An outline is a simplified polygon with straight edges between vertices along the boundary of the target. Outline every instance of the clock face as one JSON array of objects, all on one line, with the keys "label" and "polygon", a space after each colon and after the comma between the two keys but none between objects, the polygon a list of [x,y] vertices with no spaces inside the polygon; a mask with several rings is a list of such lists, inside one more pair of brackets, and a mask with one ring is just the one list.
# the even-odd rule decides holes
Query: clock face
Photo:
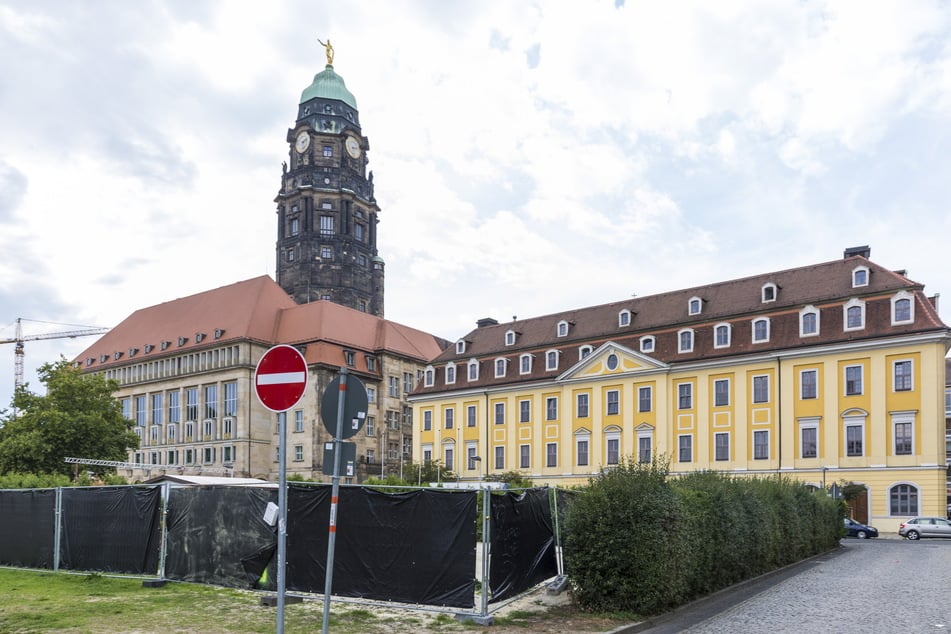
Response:
[{"label": "clock face", "polygon": [[360,156],[361,150],[360,146],[356,138],[351,136],[348,136],[345,142],[345,146],[348,153],[352,158],[357,158]]},{"label": "clock face", "polygon": [[310,139],[309,134],[305,131],[301,131],[296,138],[295,147],[298,153],[302,153],[306,151],[310,143]]}]

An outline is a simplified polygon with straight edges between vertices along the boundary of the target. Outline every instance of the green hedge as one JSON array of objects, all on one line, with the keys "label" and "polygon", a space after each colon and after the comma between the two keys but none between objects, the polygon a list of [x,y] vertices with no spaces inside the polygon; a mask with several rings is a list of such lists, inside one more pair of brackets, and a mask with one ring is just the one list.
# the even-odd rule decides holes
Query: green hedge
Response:
[{"label": "green hedge", "polygon": [[579,604],[587,610],[656,614],[740,581],[836,547],[842,529],[841,504],[786,477],[752,478],[734,477],[717,472],[700,472],[670,479],[666,462],[647,463],[627,461],[599,475],[570,506],[564,526],[564,561]]}]

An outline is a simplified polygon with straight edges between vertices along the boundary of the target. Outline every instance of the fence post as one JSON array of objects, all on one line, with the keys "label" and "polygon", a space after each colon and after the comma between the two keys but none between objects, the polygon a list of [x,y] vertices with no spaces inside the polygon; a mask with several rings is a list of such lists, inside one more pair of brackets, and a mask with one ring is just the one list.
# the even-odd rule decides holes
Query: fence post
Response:
[{"label": "fence post", "polygon": [[160,579],[165,579],[167,551],[168,525],[167,526],[168,508],[168,500],[171,490],[171,482],[166,482],[162,484],[162,491],[160,515],[160,544],[159,565],[157,573]]},{"label": "fence post", "polygon": [[554,532],[556,556],[556,564],[557,574],[560,576],[564,574],[559,517],[558,494],[558,485],[552,487],[551,491],[552,513],[554,520]]},{"label": "fence post", "polygon": [[482,576],[481,595],[480,616],[483,622],[487,619],[488,609],[488,596],[490,587],[489,580],[490,564],[489,566],[490,546],[491,510],[490,489],[487,487],[482,490],[483,497],[482,520]]},{"label": "fence post", "polygon": [[54,527],[53,570],[55,572],[59,570],[60,560],[61,532],[62,510],[62,487],[56,487],[55,492]]}]

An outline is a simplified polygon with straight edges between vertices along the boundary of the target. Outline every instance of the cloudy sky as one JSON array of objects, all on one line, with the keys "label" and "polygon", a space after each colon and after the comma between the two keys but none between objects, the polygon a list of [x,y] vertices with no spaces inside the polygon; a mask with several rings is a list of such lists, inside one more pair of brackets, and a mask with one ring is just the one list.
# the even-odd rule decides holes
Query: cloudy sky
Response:
[{"label": "cloudy sky", "polygon": [[[317,39],[332,39],[336,68],[357,100],[382,213],[378,247],[386,262],[386,316],[452,340],[470,331],[479,317],[522,318],[840,258],[845,247],[870,244],[873,260],[926,284],[926,292],[944,294],[941,316],[951,322],[951,211],[951,5],[947,0],[646,2],[642,1],[252,1],[0,0],[0,338],[11,338],[17,316],[54,323],[27,325],[27,335],[69,329],[65,324],[112,326],[140,308],[264,274],[275,275],[275,198],[300,95],[326,63]],[[27,380],[39,390],[34,367],[61,354],[73,357],[92,339],[26,343]],[[8,405],[13,382],[13,345],[0,346],[0,407]]]}]

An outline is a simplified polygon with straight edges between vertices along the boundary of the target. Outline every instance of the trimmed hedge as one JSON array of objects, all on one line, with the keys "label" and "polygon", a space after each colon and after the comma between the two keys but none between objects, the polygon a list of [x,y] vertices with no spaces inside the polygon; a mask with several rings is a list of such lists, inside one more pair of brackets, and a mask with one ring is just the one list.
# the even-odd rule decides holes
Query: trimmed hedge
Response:
[{"label": "trimmed hedge", "polygon": [[579,605],[588,610],[632,612],[644,615],[656,614],[748,578],[834,548],[842,531],[842,504],[785,477],[745,478],[707,471],[670,479],[666,462],[640,463],[626,460],[613,469],[601,473],[571,504],[565,522],[564,559]]}]

